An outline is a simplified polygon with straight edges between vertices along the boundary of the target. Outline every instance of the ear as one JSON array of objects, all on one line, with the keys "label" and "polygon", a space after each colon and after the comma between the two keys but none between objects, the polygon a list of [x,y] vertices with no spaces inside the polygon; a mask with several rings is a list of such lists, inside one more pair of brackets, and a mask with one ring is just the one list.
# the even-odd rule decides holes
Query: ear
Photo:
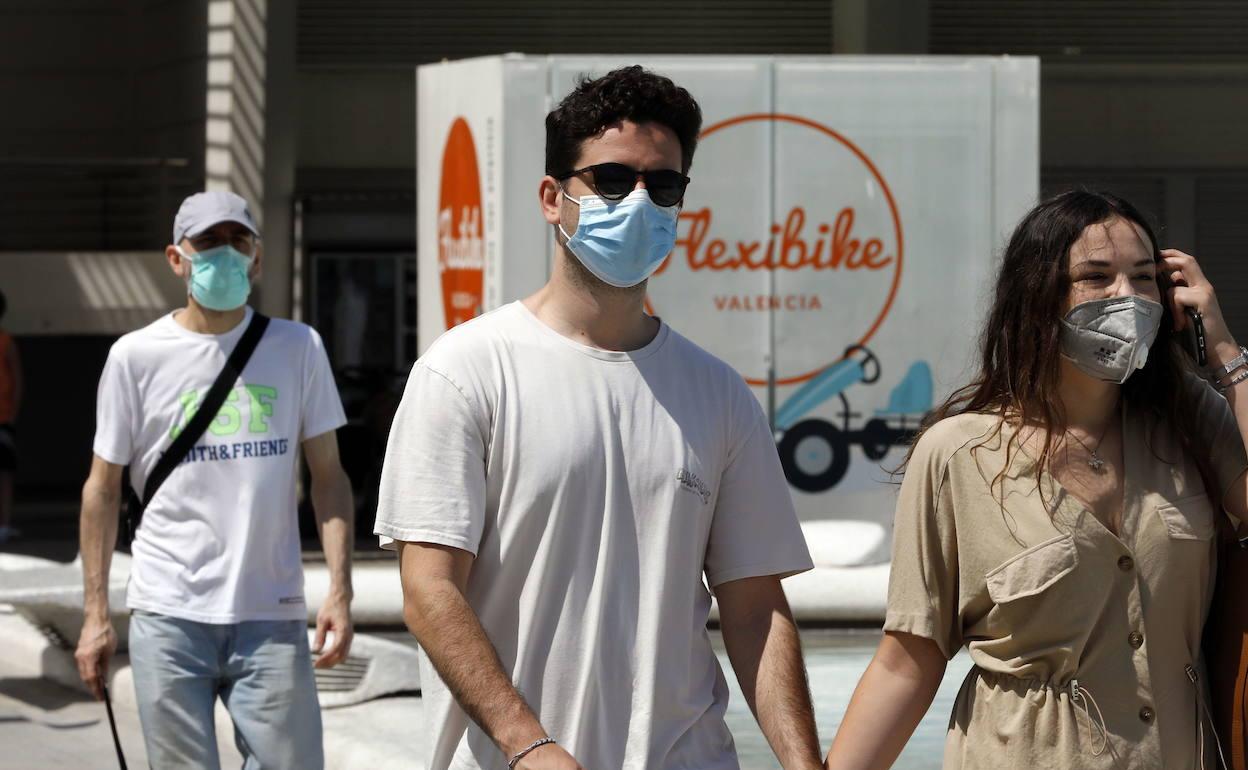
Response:
[{"label": "ear", "polygon": [[165,251],[167,262],[172,272],[181,279],[185,280],[187,277],[187,260],[182,256],[174,245],[168,245]]},{"label": "ear", "polygon": [[262,274],[263,254],[263,241],[257,241],[255,248],[252,265],[250,269],[250,278],[253,283],[259,281]]},{"label": "ear", "polygon": [[543,177],[539,185],[539,199],[543,216],[549,224],[557,226],[560,222],[560,215],[562,199],[559,183],[551,176],[547,175]]}]

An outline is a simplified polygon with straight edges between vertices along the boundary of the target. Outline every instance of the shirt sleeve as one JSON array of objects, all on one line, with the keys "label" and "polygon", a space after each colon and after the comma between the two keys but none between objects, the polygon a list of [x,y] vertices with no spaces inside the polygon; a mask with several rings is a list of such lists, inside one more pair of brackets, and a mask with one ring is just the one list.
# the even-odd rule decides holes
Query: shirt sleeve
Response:
[{"label": "shirt sleeve", "polygon": [[93,453],[104,461],[117,465],[126,465],[132,462],[136,432],[136,412],[135,382],[131,376],[122,351],[115,345],[110,351],[101,375],[97,392],[96,429],[93,444]]},{"label": "shirt sleeve", "polygon": [[383,548],[394,549],[394,541],[433,543],[458,548],[476,555],[484,528],[487,485],[485,470],[489,420],[483,406],[475,401],[447,375],[418,361],[413,369],[391,429],[382,471],[375,531]]},{"label": "shirt sleeve", "polygon": [[962,645],[959,599],[959,565],[956,531],[947,466],[937,449],[939,438],[934,429],[920,439],[908,464],[901,487],[895,515],[892,556],[884,630],[908,633],[933,640],[950,660]]},{"label": "shirt sleeve", "polygon": [[1186,384],[1189,393],[1196,403],[1197,422],[1195,440],[1196,446],[1209,448],[1208,458],[1217,483],[1220,499],[1225,500],[1230,486],[1248,470],[1248,454],[1234,414],[1227,400],[1205,380],[1193,374],[1188,374]]},{"label": "shirt sleeve", "polygon": [[774,575],[785,577],[809,570],[813,565],[793,504],[767,420],[752,395],[746,393],[751,406],[750,419],[745,422],[744,439],[730,454],[720,482],[705,559],[705,571],[711,588],[730,581],[751,577]]},{"label": "shirt sleeve", "polygon": [[323,342],[319,334],[314,330],[309,329],[309,348],[305,357],[305,365],[301,428],[301,440],[309,439],[339,428],[346,424],[345,414]]}]

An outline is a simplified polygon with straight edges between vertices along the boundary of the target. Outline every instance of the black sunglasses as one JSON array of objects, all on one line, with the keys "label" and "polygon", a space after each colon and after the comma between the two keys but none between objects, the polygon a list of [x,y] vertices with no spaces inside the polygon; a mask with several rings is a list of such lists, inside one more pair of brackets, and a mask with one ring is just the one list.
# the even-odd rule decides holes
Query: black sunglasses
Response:
[{"label": "black sunglasses", "polygon": [[644,179],[646,189],[652,201],[658,206],[667,207],[679,204],[683,199],[690,178],[675,170],[666,169],[639,171],[623,164],[610,162],[592,165],[570,171],[555,178],[561,181],[573,176],[588,173],[592,175],[590,185],[602,198],[612,201],[622,200],[633,191],[639,178]]}]

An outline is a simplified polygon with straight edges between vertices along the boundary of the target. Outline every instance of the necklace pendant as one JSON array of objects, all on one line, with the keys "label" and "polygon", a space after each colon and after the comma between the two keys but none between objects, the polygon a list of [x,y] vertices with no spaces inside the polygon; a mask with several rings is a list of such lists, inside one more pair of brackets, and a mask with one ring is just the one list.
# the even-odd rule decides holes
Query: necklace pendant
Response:
[{"label": "necklace pendant", "polygon": [[1087,460],[1088,467],[1097,472],[1101,471],[1105,464],[1104,460],[1094,453],[1093,453],[1091,458]]}]

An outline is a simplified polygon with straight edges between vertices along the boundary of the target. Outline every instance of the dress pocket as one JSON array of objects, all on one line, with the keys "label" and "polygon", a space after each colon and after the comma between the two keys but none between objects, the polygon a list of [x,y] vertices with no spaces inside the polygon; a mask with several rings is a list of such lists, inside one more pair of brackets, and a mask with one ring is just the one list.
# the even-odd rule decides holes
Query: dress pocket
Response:
[{"label": "dress pocket", "polygon": [[994,602],[999,605],[1040,594],[1074,571],[1080,561],[1072,534],[1064,534],[1038,544],[1021,552],[985,574],[988,593]]},{"label": "dress pocket", "polygon": [[1206,541],[1213,537],[1215,526],[1213,506],[1208,496],[1203,493],[1197,496],[1189,497],[1170,504],[1158,506],[1157,512],[1165,524],[1171,538],[1175,540],[1191,540]]}]

